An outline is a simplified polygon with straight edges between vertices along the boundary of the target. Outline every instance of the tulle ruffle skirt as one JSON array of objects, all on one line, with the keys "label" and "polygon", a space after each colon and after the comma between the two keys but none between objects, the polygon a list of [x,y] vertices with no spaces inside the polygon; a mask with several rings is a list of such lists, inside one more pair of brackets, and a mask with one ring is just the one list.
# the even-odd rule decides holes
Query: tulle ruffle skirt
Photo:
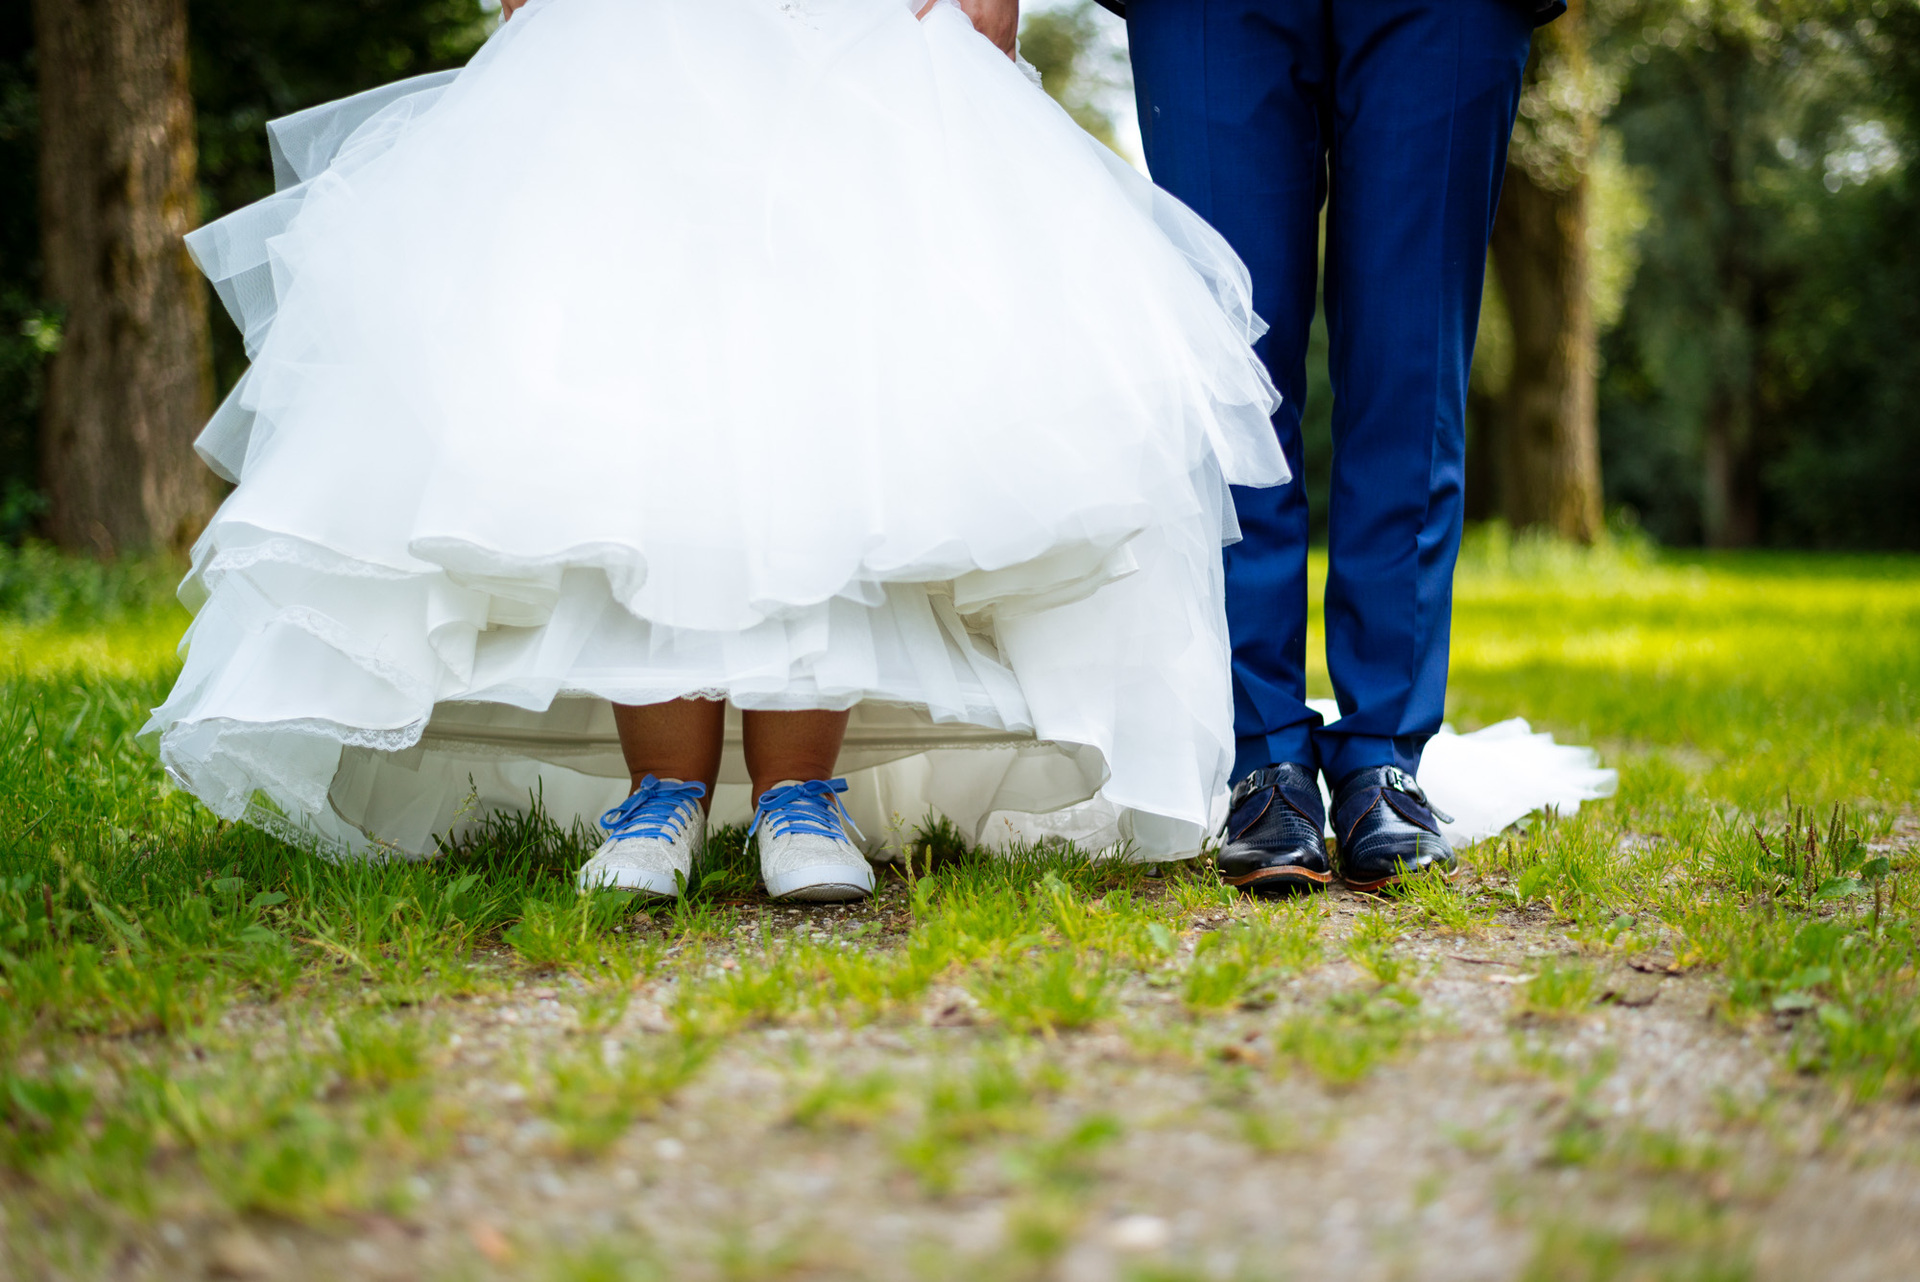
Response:
[{"label": "tulle ruffle skirt", "polygon": [[[598,814],[627,789],[609,704],[725,696],[742,708],[856,708],[842,765],[870,835],[937,809],[979,836],[995,812],[1051,812],[1095,796],[1148,855],[1196,848],[1233,753],[1219,547],[1235,535],[1228,485],[1284,482],[1245,270],[1212,229],[1097,145],[947,2],[919,21],[900,0],[533,0],[467,67],[315,109],[271,126],[280,193],[194,233],[189,245],[244,331],[253,366],[201,438],[203,457],[237,486],[204,535],[182,594],[195,611],[180,681],[149,727],[172,774],[214,809],[340,852],[431,853],[436,837],[535,796],[562,821]],[[730,752],[717,817],[745,812],[744,774]]]}]

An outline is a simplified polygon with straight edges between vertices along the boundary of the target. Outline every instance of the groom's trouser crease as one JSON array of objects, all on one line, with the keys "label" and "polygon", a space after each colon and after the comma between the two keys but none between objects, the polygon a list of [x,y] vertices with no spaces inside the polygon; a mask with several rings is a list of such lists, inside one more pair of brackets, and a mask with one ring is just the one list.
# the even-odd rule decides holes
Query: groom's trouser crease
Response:
[{"label": "groom's trouser crease", "polygon": [[1305,705],[1308,509],[1302,485],[1234,492],[1245,539],[1227,550],[1228,615],[1234,643],[1235,778],[1274,761],[1319,764],[1333,780],[1371,765],[1416,770],[1421,748],[1443,720],[1452,578],[1463,514],[1465,394],[1491,227],[1532,26],[1508,0],[1133,0],[1127,12],[1143,135],[1153,177],[1217,226],[1250,267],[1256,308],[1272,327],[1260,349],[1286,401],[1274,424],[1296,476],[1303,474],[1300,425],[1308,335],[1314,311],[1320,207],[1327,204],[1326,302],[1335,404],[1326,619],[1328,664],[1343,716],[1331,727]]}]

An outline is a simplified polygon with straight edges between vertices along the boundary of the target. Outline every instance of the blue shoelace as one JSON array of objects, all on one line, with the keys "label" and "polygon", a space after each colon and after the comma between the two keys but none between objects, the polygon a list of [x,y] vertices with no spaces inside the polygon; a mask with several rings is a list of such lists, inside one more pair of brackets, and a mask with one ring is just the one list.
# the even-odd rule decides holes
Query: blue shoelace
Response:
[{"label": "blue shoelace", "polygon": [[762,794],[748,835],[752,836],[764,822],[773,836],[796,834],[822,835],[845,840],[843,823],[857,835],[864,836],[846,811],[838,796],[849,789],[845,779],[807,781],[772,789]]},{"label": "blue shoelace", "polygon": [[648,774],[637,790],[618,806],[602,815],[599,823],[613,839],[648,838],[676,839],[686,822],[686,805],[705,796],[707,790],[703,784],[661,780]]}]

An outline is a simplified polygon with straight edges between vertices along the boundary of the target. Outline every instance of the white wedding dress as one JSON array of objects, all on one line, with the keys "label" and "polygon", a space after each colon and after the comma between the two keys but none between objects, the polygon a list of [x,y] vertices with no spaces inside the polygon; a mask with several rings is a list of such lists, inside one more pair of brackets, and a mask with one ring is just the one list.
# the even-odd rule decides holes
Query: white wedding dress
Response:
[{"label": "white wedding dress", "polygon": [[[1088,137],[947,0],[920,21],[903,0],[533,0],[461,71],[397,84],[270,125],[279,192],[190,236],[190,247],[244,331],[253,366],[200,439],[201,455],[236,487],[199,542],[182,597],[194,611],[181,678],[148,727],[172,776],[211,807],[334,855],[427,855],[464,825],[538,801],[563,824],[595,817],[627,793],[610,704],[721,696],[745,708],[854,708],[843,759],[854,817],[880,841],[936,811],[987,840],[1029,823],[1167,858],[1197,848],[1223,788],[1234,749],[1219,547],[1237,535],[1227,486],[1285,483],[1245,270],[1219,235]],[[746,778],[732,733],[714,817],[747,816]]]}]

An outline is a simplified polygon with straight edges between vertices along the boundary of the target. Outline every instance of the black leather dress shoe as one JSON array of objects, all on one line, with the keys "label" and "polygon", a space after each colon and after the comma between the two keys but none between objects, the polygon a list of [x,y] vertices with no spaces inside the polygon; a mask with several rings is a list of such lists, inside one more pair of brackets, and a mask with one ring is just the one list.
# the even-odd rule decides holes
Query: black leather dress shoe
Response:
[{"label": "black leather dress shoe", "polygon": [[1302,765],[1287,763],[1265,767],[1244,778],[1233,790],[1224,844],[1216,860],[1223,881],[1255,895],[1278,896],[1324,888],[1333,876],[1324,841],[1325,811],[1314,771]]},{"label": "black leather dress shoe", "polygon": [[1434,810],[1416,781],[1396,766],[1362,769],[1342,779],[1335,790],[1334,811],[1340,876],[1349,888],[1362,892],[1379,890],[1406,873],[1417,873],[1436,866],[1451,874],[1456,864],[1455,854],[1440,833],[1440,825],[1452,818]]}]

